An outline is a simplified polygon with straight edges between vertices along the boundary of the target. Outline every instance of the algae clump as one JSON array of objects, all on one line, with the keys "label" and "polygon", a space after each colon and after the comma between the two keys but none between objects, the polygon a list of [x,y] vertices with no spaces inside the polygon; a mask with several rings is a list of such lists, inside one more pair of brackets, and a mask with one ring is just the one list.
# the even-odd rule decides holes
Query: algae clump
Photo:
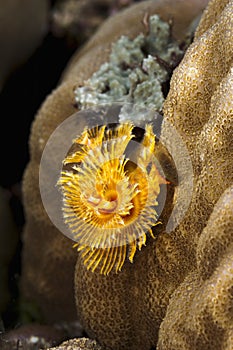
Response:
[{"label": "algae clump", "polygon": [[[112,44],[109,61],[103,64],[89,79],[84,82],[83,86],[75,89],[75,97],[79,109],[94,108],[99,105],[108,104],[119,102],[122,106],[119,117],[120,123],[130,119],[133,111],[134,121],[140,122],[143,117],[142,110],[162,111],[163,104],[167,91],[166,86],[169,82],[172,69],[176,66],[181,59],[184,53],[184,49],[181,49],[179,43],[172,37],[170,25],[166,22],[162,21],[158,15],[154,15],[149,18],[148,25],[148,34],[139,34],[135,39],[131,39],[126,36],[121,36],[116,42]],[[147,120],[154,117],[152,114],[147,115]]]}]

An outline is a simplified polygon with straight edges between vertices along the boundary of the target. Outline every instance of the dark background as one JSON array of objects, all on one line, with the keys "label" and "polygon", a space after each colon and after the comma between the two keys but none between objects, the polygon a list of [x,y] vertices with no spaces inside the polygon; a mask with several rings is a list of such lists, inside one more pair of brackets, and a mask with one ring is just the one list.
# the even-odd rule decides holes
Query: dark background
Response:
[{"label": "dark background", "polygon": [[[1,159],[0,186],[5,189],[10,208],[12,212],[13,219],[18,232],[18,243],[13,257],[9,267],[9,284],[11,296],[11,301],[6,311],[2,316],[5,329],[15,327],[18,319],[18,311],[17,307],[18,297],[18,282],[20,274],[21,256],[22,244],[21,239],[23,226],[25,222],[22,200],[21,186],[24,170],[29,160],[29,140],[31,124],[38,109],[46,97],[57,84],[59,80],[61,73],[70,57],[77,47],[74,45],[68,45],[66,38],[56,38],[50,30],[44,38],[41,44],[27,61],[13,72],[7,80],[0,95],[0,106],[2,127],[1,148]],[[54,64],[54,58],[56,58],[56,64]]]}]

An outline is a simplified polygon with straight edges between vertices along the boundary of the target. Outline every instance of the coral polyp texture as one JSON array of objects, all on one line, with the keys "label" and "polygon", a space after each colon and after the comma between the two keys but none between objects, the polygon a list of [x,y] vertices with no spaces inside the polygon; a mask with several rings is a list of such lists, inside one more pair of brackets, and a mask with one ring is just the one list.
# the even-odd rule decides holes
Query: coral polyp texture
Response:
[{"label": "coral polyp texture", "polygon": [[[149,232],[153,238],[152,227],[158,224],[156,208],[158,204],[157,199],[160,192],[160,186],[168,182],[160,175],[155,162],[155,136],[151,125],[146,125],[145,132],[140,148],[137,153],[137,165],[128,159],[125,152],[130,143],[135,137],[132,123],[124,123],[114,128],[106,130],[106,125],[99,128],[84,131],[81,136],[74,140],[74,144],[78,149],[67,156],[64,161],[64,168],[58,182],[63,194],[63,216],[71,231],[74,239],[83,259],[83,264],[93,271],[99,268],[100,273],[107,274],[113,269],[117,272],[121,270],[127,255],[132,263],[137,247],[140,251],[142,246],[146,244],[146,233]],[[65,169],[70,164],[71,170]]]},{"label": "coral polyp texture", "polygon": [[[147,29],[143,23],[144,18],[154,14],[159,15],[163,20],[168,21],[173,18],[173,33],[175,38],[182,42],[186,36],[187,28],[195,17],[203,10],[203,5],[195,7],[184,1],[168,2],[152,0],[140,3],[108,19],[84,47],[74,55],[62,74],[61,81],[59,85],[46,99],[39,110],[32,125],[30,140],[30,161],[25,171],[23,179],[23,196],[26,222],[23,235],[22,274],[20,284],[21,296],[23,300],[36,303],[40,307],[42,318],[47,322],[55,322],[59,320],[73,320],[77,318],[74,293],[74,272],[77,252],[72,246],[71,240],[64,236],[51,222],[42,204],[39,186],[39,166],[44,148],[51,134],[64,120],[77,111],[74,90],[77,86],[82,87],[87,80],[109,59],[112,43],[116,42],[123,34],[133,39],[141,33],[146,34]],[[60,288],[64,284],[67,288]]]},{"label": "coral polyp texture", "polygon": [[[24,296],[32,299],[33,295],[44,311],[45,317],[51,321],[50,311],[56,319],[75,317],[74,296],[78,316],[90,338],[95,338],[104,349],[150,350],[153,346],[160,350],[220,350],[231,350],[233,340],[233,321],[232,317],[233,303],[233,195],[232,191],[233,175],[233,61],[233,1],[212,0],[204,11],[193,40],[180,63],[173,73],[170,83],[170,89],[163,106],[163,120],[160,140],[175,154],[178,148],[171,131],[172,124],[189,152],[193,167],[193,189],[188,210],[171,232],[166,232],[166,223],[177,198],[176,192],[168,191],[165,206],[160,218],[161,224],[156,226],[156,240],[148,234],[145,246],[133,255],[133,264],[126,258],[120,272],[105,275],[87,268],[82,255],[74,250],[71,243],[50,223],[39,197],[38,180],[38,166],[43,148],[52,131],[66,118],[75,111],[73,104],[75,97],[72,87],[82,86],[103,63],[108,61],[111,43],[117,40],[123,32],[133,38],[143,31],[143,25],[140,21],[146,11],[150,14],[157,13],[165,20],[169,19],[168,13],[173,15],[175,34],[182,38],[180,26],[186,20],[183,30],[198,12],[184,1],[146,1],[127,10],[107,21],[96,35],[71,62],[64,73],[62,83],[47,99],[36,117],[31,134],[31,159],[24,176],[24,197],[27,223],[25,229],[21,289]],[[101,195],[97,198],[90,192],[84,199],[93,211],[97,200],[100,209],[111,209],[113,204],[104,197],[101,187],[97,186]],[[68,297],[73,302],[67,310],[70,314],[63,313],[63,307]],[[177,187],[184,198],[182,177]],[[70,162],[73,154],[68,154],[67,158]],[[60,287],[68,282],[68,289]],[[89,139],[83,134],[83,143]],[[73,157],[81,158],[79,153]],[[50,262],[49,268],[43,269]],[[132,192],[133,197],[139,195]]]},{"label": "coral polyp texture", "polygon": [[233,322],[232,318],[233,296],[233,260],[232,256],[233,248],[232,240],[233,224],[233,187],[229,187],[222,195],[216,204],[206,226],[202,232],[198,241],[196,256],[196,268],[185,279],[174,293],[171,298],[165,319],[162,323],[159,336],[158,349],[221,349],[228,350],[232,349],[233,339]]}]

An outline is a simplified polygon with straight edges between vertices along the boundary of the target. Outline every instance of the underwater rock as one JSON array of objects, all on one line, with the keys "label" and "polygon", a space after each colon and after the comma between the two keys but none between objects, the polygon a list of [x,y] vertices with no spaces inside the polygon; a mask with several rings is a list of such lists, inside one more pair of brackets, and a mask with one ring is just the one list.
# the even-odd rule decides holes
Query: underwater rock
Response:
[{"label": "underwater rock", "polygon": [[59,346],[47,349],[48,350],[101,350],[102,348],[97,343],[95,340],[93,340],[86,338],[75,338],[77,339],[73,339],[66,341],[59,345]]},{"label": "underwater rock", "polygon": [[22,325],[15,329],[13,329],[1,334],[0,341],[0,346],[2,350],[26,349],[28,350],[45,349],[51,346],[54,346],[58,344],[67,339],[67,335],[64,330],[60,329],[56,329],[55,327],[51,326],[38,324],[33,322],[32,324]]}]

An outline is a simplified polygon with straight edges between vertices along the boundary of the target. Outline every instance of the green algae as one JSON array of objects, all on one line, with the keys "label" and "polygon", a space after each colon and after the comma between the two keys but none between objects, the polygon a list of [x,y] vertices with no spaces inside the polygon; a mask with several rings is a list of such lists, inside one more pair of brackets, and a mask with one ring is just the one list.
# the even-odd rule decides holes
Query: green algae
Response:
[{"label": "green algae", "polygon": [[148,34],[139,34],[135,39],[131,39],[126,36],[121,36],[112,46],[109,61],[103,64],[89,79],[85,81],[83,86],[75,89],[75,96],[78,107],[81,110],[95,107],[104,104],[108,105],[117,102],[123,104],[119,116],[120,123],[130,119],[133,112],[134,118],[140,122],[140,118],[145,118],[140,111],[147,110],[161,111],[165,97],[166,97],[162,87],[169,81],[171,71],[170,67],[174,66],[180,60],[184,53],[184,51],[180,49],[179,44],[171,35],[170,25],[160,19],[158,15],[154,15],[149,18],[149,27]]}]

